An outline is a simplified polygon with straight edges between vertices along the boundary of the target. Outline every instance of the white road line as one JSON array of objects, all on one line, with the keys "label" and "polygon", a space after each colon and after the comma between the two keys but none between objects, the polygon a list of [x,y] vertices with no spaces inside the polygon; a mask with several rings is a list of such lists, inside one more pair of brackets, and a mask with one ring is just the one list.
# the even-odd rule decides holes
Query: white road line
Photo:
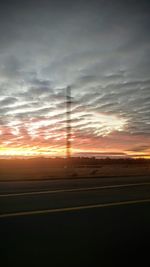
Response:
[{"label": "white road line", "polygon": [[54,209],[40,210],[30,211],[20,212],[10,213],[2,214],[0,215],[0,219],[4,218],[13,217],[24,216],[35,215],[39,215],[53,213],[68,212],[84,210],[89,209],[101,208],[110,207],[120,206],[127,205],[140,204],[145,203],[149,203],[150,201],[150,199],[143,199],[139,200],[134,200],[118,202],[105,203],[101,204],[89,205],[73,207],[59,208]]},{"label": "white road line", "polygon": [[2,194],[1,193],[0,198],[10,197],[23,196],[37,195],[50,194],[61,193],[70,192],[87,191],[93,190],[108,189],[118,188],[129,187],[139,186],[150,185],[150,182],[147,182],[143,183],[135,183],[121,184],[106,186],[88,187],[79,188],[65,189],[50,190],[38,191],[28,192],[14,193]]}]

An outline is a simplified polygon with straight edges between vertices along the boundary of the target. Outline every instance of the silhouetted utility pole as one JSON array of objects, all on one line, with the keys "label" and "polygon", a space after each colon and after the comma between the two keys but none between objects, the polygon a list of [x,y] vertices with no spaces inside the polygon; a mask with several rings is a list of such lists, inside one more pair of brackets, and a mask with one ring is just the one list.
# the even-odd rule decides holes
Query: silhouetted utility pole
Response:
[{"label": "silhouetted utility pole", "polygon": [[69,85],[66,89],[66,158],[68,158],[68,160],[71,156],[71,135],[72,137],[71,129],[72,131],[71,124],[71,88]]}]

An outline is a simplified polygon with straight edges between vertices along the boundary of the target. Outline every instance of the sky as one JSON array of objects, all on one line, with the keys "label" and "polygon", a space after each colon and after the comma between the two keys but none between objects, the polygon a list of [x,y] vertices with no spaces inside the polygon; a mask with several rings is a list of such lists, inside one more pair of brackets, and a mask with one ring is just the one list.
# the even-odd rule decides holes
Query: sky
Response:
[{"label": "sky", "polygon": [[66,88],[70,85],[72,92],[72,113],[71,117],[72,131],[72,156],[101,156],[105,155],[139,157],[150,157],[150,32],[150,1],[134,1],[97,0],[88,1],[46,0],[14,1],[2,0],[0,8],[0,157],[15,156],[65,156],[66,134]]}]

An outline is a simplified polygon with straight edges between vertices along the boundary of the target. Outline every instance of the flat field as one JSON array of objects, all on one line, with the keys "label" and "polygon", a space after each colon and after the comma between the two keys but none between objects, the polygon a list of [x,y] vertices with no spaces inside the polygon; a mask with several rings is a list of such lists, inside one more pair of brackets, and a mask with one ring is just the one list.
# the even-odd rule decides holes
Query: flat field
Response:
[{"label": "flat field", "polygon": [[0,181],[19,180],[39,180],[60,179],[75,178],[109,177],[113,176],[117,177],[124,176],[150,176],[150,162],[140,163],[136,162],[132,163],[121,163],[116,161],[115,163],[109,163],[105,164],[101,163],[94,166],[92,165],[74,165],[76,166],[71,165],[67,167],[61,164],[54,164],[51,162],[46,161],[19,160],[21,161],[9,160],[0,160]]}]

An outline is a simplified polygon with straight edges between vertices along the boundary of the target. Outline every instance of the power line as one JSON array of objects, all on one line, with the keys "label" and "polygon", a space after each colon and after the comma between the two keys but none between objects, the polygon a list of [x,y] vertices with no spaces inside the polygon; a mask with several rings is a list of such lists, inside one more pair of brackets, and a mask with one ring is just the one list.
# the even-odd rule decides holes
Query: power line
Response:
[{"label": "power line", "polygon": [[69,85],[66,89],[66,158],[68,158],[68,160],[71,156],[71,138],[72,134],[71,119],[71,102],[72,104],[71,99],[71,88]]}]

